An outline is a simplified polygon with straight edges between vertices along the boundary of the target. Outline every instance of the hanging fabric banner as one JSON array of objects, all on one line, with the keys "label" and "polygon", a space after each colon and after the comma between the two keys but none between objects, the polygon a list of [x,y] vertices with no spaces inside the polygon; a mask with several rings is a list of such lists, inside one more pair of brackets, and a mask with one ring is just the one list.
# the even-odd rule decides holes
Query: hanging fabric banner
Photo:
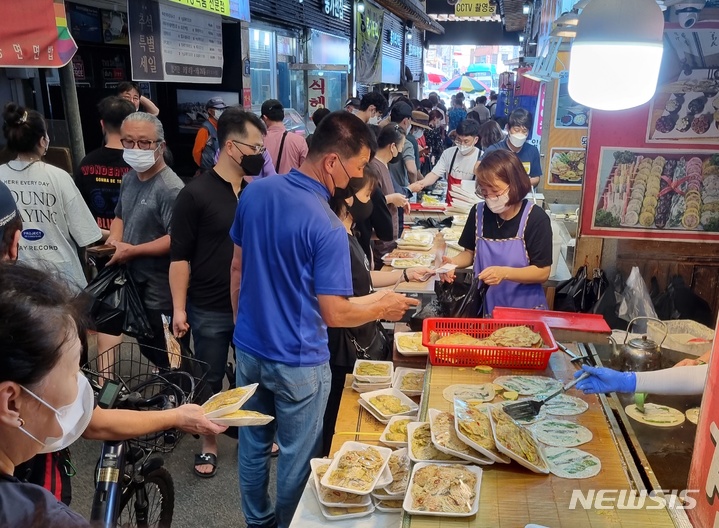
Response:
[{"label": "hanging fabric banner", "polygon": [[357,61],[356,82],[363,84],[376,84],[381,82],[382,50],[382,40],[384,20],[384,11],[365,1],[365,10],[356,18],[357,24],[356,38],[357,46]]},{"label": "hanging fabric banner", "polygon": [[60,68],[70,61],[77,50],[77,46],[70,34],[67,25],[67,19],[63,0],[25,0],[21,1],[0,1],[0,59],[0,67],[37,68]]}]

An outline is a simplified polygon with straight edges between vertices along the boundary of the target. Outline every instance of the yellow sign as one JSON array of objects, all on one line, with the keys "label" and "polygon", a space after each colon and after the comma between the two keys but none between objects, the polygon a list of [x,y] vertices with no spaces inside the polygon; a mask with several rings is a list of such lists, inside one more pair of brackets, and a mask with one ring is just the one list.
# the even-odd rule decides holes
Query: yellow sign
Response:
[{"label": "yellow sign", "polygon": [[193,8],[228,17],[249,22],[250,18],[249,0],[171,0],[169,1]]},{"label": "yellow sign", "polygon": [[495,6],[490,4],[489,0],[460,0],[455,6],[455,17],[477,17],[490,16],[495,14]]}]

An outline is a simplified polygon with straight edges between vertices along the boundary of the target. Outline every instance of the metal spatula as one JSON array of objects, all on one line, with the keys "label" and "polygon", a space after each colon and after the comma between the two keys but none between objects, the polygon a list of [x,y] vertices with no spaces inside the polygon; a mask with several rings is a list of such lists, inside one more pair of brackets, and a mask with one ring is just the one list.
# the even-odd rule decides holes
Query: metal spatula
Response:
[{"label": "metal spatula", "polygon": [[536,417],[545,403],[558,395],[571,388],[580,381],[588,377],[590,374],[586,372],[579,377],[576,378],[542,400],[527,400],[507,405],[503,407],[503,411],[507,413],[512,418],[519,421],[525,421],[530,420]]}]

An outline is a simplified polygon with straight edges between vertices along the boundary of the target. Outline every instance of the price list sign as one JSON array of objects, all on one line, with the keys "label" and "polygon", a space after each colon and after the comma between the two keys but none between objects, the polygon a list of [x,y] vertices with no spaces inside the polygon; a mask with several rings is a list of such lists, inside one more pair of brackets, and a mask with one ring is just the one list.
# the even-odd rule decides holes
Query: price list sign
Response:
[{"label": "price list sign", "polygon": [[154,0],[133,0],[128,3],[128,16],[130,20],[130,39],[132,74],[133,80],[140,81],[191,82],[200,83],[221,83],[223,68],[222,27],[221,16],[203,13],[180,6],[159,4]]}]

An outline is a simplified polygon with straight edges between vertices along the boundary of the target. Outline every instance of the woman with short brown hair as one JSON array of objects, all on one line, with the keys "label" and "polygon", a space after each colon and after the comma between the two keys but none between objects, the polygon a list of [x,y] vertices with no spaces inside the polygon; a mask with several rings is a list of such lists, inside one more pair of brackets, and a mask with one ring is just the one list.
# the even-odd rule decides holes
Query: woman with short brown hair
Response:
[{"label": "woman with short brown hair", "polygon": [[[474,274],[485,284],[490,286],[485,297],[484,315],[490,317],[495,306],[540,309],[548,309],[542,285],[549,277],[552,260],[552,235],[550,219],[544,211],[524,198],[530,190],[530,182],[518,157],[510,151],[498,150],[488,153],[475,169],[478,195],[484,199],[470,213],[459,243],[465,250],[452,259],[445,259],[461,268],[474,264]],[[453,280],[451,273],[445,280]]]}]

